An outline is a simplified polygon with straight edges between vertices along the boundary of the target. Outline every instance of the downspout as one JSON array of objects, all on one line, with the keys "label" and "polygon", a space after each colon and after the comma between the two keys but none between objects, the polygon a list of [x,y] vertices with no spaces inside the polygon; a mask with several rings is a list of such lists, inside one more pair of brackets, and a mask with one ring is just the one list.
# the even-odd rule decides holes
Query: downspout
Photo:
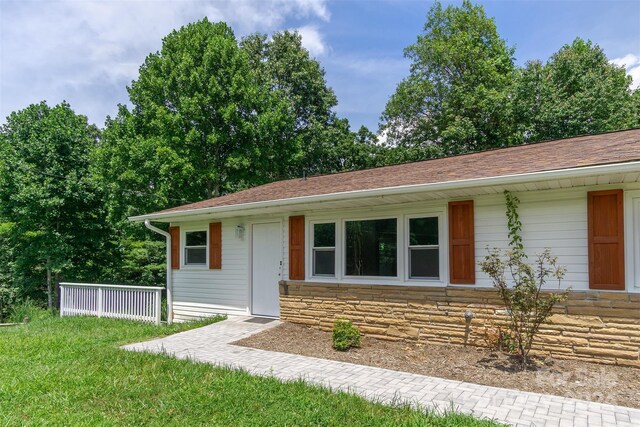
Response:
[{"label": "downspout", "polygon": [[144,223],[145,227],[159,234],[163,235],[166,239],[166,283],[167,305],[167,323],[172,325],[173,315],[173,300],[172,293],[173,289],[172,284],[171,252],[171,234],[154,226],[150,222],[150,220],[145,220]]}]

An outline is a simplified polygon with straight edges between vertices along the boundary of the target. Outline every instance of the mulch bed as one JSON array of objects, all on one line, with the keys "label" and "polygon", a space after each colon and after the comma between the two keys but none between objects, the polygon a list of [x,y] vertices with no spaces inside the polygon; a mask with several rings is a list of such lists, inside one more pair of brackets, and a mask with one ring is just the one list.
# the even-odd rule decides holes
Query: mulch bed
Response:
[{"label": "mulch bed", "polygon": [[361,347],[342,352],[332,349],[332,334],[289,323],[283,324],[233,343],[248,347],[335,360],[480,384],[562,396],[631,407],[640,408],[640,369],[549,358],[536,360],[537,366],[526,371],[518,371],[517,360],[511,355],[479,348],[450,345],[391,342],[364,337]]}]

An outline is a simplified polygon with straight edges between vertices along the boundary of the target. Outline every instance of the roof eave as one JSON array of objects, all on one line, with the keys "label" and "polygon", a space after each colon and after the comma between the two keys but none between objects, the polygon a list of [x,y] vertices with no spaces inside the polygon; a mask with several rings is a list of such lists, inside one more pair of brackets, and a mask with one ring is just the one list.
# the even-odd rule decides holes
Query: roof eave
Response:
[{"label": "roof eave", "polygon": [[283,206],[358,197],[372,197],[384,195],[400,194],[424,191],[439,191],[463,188],[510,184],[551,179],[574,178],[602,174],[640,171],[640,161],[630,161],[632,162],[617,163],[537,172],[461,180],[422,184],[418,184],[372,189],[341,192],[247,203],[155,213],[129,217],[129,221],[140,222],[147,220],[167,222],[172,218],[233,211],[241,211],[278,206]]}]

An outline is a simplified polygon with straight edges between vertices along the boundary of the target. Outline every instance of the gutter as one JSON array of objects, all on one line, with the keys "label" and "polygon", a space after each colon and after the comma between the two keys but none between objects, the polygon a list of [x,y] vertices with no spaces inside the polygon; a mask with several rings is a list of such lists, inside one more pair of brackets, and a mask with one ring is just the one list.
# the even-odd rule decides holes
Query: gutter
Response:
[{"label": "gutter", "polygon": [[194,209],[151,214],[129,217],[130,221],[138,222],[152,219],[157,220],[219,212],[240,211],[262,208],[317,202],[348,199],[356,197],[370,197],[411,193],[422,191],[437,191],[497,185],[513,184],[551,179],[575,178],[610,173],[640,172],[640,161],[610,164],[547,171],[482,178],[421,184],[414,184],[392,187],[350,191],[272,200]]},{"label": "gutter", "polygon": [[166,282],[167,304],[167,324],[173,324],[173,295],[172,297],[173,289],[172,277],[171,260],[171,234],[152,225],[148,219],[144,221],[145,227],[165,237],[166,239]]}]

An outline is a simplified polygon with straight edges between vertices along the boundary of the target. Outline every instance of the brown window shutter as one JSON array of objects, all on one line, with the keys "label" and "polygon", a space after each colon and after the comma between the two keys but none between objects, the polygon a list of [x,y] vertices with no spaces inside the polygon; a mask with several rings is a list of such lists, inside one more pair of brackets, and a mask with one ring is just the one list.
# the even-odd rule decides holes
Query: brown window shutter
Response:
[{"label": "brown window shutter", "polygon": [[180,269],[180,228],[176,226],[172,226],[174,227],[169,227],[169,231],[171,238],[171,269]]},{"label": "brown window shutter", "polygon": [[473,200],[467,201],[457,201],[449,203],[449,254],[450,276],[450,283],[455,284],[475,284],[475,252],[474,229],[474,209]]},{"label": "brown window shutter", "polygon": [[589,287],[592,289],[625,290],[624,269],[624,229],[623,206],[623,190],[617,190],[594,191],[588,193],[588,241],[589,263]]},{"label": "brown window shutter", "polygon": [[291,216],[289,219],[289,280],[305,280],[305,216]]},{"label": "brown window shutter", "polygon": [[215,223],[209,223],[209,269],[222,269],[222,231],[220,221]]}]

